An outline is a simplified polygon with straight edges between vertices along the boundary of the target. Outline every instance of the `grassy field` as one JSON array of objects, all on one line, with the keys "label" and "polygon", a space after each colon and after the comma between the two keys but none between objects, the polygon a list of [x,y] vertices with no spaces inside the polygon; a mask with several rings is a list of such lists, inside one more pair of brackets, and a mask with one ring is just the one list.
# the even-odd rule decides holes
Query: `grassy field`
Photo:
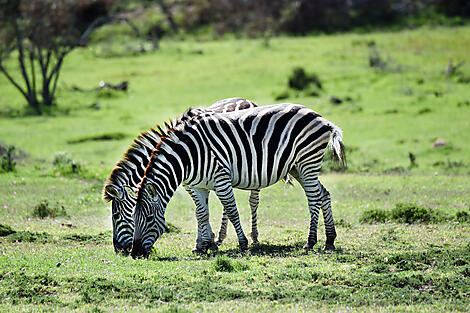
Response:
[{"label": "grassy field", "polygon": [[[212,42],[182,41],[163,41],[160,51],[138,56],[97,57],[93,47],[75,51],[66,61],[59,86],[58,107],[50,114],[38,117],[23,115],[23,100],[4,78],[0,76],[0,141],[23,151],[14,172],[0,173],[0,224],[10,226],[17,232],[8,235],[0,228],[0,311],[111,311],[214,312],[237,311],[418,312],[467,311],[470,303],[470,124],[470,68],[468,64],[450,77],[443,75],[450,58],[455,63],[469,57],[470,27],[423,29],[393,33],[350,34],[300,38],[274,38],[266,48],[260,40],[231,40]],[[204,257],[191,255],[196,235],[194,205],[186,193],[179,189],[167,208],[166,221],[177,227],[157,242],[149,260],[135,260],[114,254],[111,241],[111,216],[109,206],[101,201],[100,194],[104,180],[139,131],[176,116],[189,107],[208,105],[222,98],[236,96],[248,98],[261,105],[277,102],[295,102],[309,106],[342,128],[349,159],[349,169],[344,173],[326,172],[320,179],[331,192],[338,235],[336,253],[321,253],[325,241],[323,223],[319,227],[319,244],[314,252],[305,254],[301,248],[306,240],[309,216],[305,197],[300,187],[279,184],[262,191],[259,213],[260,245],[251,246],[248,255],[239,254],[233,228],[217,254]],[[323,86],[317,97],[287,88],[288,76],[296,65],[319,75]],[[129,80],[129,92],[73,91],[73,86],[91,90],[102,81],[117,83]],[[244,231],[249,231],[248,192],[236,192]],[[218,230],[222,205],[211,195],[211,225]],[[381,68],[369,67],[372,41],[385,65]],[[38,218],[37,214],[48,209],[54,217]],[[399,216],[395,214],[404,202],[409,209]],[[445,146],[432,148],[436,138],[445,141]],[[288,92],[287,99],[276,101],[275,96]],[[385,214],[384,222],[372,222],[379,214]],[[413,212],[408,223],[399,218]],[[343,103],[333,104],[330,97],[340,98]],[[410,163],[409,152],[416,157],[415,164]]]}]

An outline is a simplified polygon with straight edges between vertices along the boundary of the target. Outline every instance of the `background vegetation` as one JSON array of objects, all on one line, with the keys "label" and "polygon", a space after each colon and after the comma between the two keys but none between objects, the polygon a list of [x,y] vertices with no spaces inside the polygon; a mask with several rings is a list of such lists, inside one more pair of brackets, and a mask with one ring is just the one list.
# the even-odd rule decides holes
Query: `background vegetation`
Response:
[{"label": "background vegetation", "polygon": [[[136,36],[128,22],[107,24],[94,32],[87,46],[74,49],[64,60],[53,108],[38,116],[25,109],[25,100],[4,76],[0,76],[0,311],[105,311],[128,310],[174,312],[197,311],[306,311],[387,312],[394,311],[435,312],[468,310],[470,283],[470,178],[470,124],[470,69],[467,63],[470,32],[469,26],[427,26],[393,32],[342,33],[301,37],[282,35],[250,38],[249,32],[232,30],[216,41],[211,40],[217,23],[199,23],[200,28],[185,29],[178,1],[170,4],[178,30],[158,38],[158,50],[151,38]],[[201,257],[190,254],[196,237],[194,207],[188,195],[180,189],[170,203],[165,217],[172,227],[155,246],[149,260],[135,260],[113,254],[109,205],[101,202],[100,193],[105,178],[139,132],[181,114],[187,107],[207,106],[221,98],[241,96],[263,105],[279,102],[298,102],[313,109],[343,128],[349,160],[348,170],[337,174],[326,160],[321,180],[331,193],[338,234],[336,253],[321,253],[324,238],[322,222],[316,253],[305,254],[301,248],[306,238],[309,217],[305,197],[299,186],[290,187],[279,184],[262,191],[259,213],[260,245],[252,246],[248,255],[239,255],[233,229],[218,254]],[[159,3],[121,3],[108,14],[125,14],[139,29],[139,35],[154,22],[172,28]],[[244,229],[249,230],[248,193],[236,192]],[[211,223],[216,230],[221,218],[221,205],[211,196]],[[4,62],[16,78],[21,75],[14,58]],[[327,30],[310,27],[307,33]],[[440,10],[446,20],[454,17]],[[464,24],[466,10],[458,17]],[[428,1],[438,10],[438,2]]]}]

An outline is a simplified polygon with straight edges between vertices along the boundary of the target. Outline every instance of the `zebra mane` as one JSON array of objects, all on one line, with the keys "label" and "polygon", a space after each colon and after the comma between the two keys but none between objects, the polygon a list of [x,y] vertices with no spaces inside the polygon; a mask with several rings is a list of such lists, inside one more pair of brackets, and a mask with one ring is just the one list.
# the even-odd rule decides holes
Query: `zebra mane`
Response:
[{"label": "zebra mane", "polygon": [[[102,191],[102,198],[106,203],[114,199],[106,192],[105,187],[109,185],[120,185],[129,183],[130,179],[126,173],[126,169],[134,167],[133,166],[132,156],[142,152],[142,150],[151,143],[151,140],[158,141],[157,145],[154,147],[150,156],[151,161],[153,158],[154,154],[158,154],[158,149],[164,141],[169,139],[170,135],[174,139],[172,133],[181,131],[189,121],[193,120],[196,116],[205,110],[189,108],[177,119],[164,122],[162,126],[158,124],[155,127],[143,132],[136,138],[120,160],[116,164],[109,177],[107,178]],[[151,162],[150,162],[145,166],[148,168]],[[145,177],[145,174],[142,178],[142,181]],[[139,187],[137,186],[128,186],[131,187]]]},{"label": "zebra mane", "polygon": [[153,162],[160,154],[161,150],[165,149],[166,143],[169,142],[177,143],[179,140],[178,134],[183,134],[189,126],[193,124],[207,115],[201,113],[214,114],[203,110],[189,108],[189,109],[185,111],[181,117],[175,121],[165,122],[163,128],[159,125],[155,126],[161,131],[160,141],[152,152],[150,156],[149,161],[146,168],[144,176],[142,178],[137,194],[137,198],[139,199],[141,187],[147,178],[147,173],[153,169]]}]

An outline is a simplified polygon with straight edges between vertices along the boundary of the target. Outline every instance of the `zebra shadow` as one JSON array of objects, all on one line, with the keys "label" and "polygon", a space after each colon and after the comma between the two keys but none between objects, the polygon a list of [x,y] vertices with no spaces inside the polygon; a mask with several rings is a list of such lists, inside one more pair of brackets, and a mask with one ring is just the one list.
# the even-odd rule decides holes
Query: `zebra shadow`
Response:
[{"label": "zebra shadow", "polygon": [[224,250],[220,250],[214,253],[214,255],[218,255],[227,256],[235,258],[240,257],[244,257],[248,255],[257,256],[264,256],[279,257],[301,255],[306,253],[303,248],[304,242],[298,242],[286,244],[259,243],[253,244],[249,247],[247,252],[241,253],[238,247],[230,249]]}]

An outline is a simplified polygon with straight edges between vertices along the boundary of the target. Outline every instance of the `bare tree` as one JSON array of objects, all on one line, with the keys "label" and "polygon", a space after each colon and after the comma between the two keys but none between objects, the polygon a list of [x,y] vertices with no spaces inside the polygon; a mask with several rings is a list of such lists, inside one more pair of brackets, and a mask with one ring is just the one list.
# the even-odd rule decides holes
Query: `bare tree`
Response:
[{"label": "bare tree", "polygon": [[[53,106],[58,81],[65,57],[75,48],[86,43],[86,39],[92,30],[110,20],[106,13],[106,6],[112,1],[72,0],[0,0],[0,71],[7,79],[23,96],[36,114],[42,114],[43,108]],[[14,72],[19,67],[20,75]],[[17,61],[6,62],[9,58]],[[12,68],[8,69],[7,62]]]}]

